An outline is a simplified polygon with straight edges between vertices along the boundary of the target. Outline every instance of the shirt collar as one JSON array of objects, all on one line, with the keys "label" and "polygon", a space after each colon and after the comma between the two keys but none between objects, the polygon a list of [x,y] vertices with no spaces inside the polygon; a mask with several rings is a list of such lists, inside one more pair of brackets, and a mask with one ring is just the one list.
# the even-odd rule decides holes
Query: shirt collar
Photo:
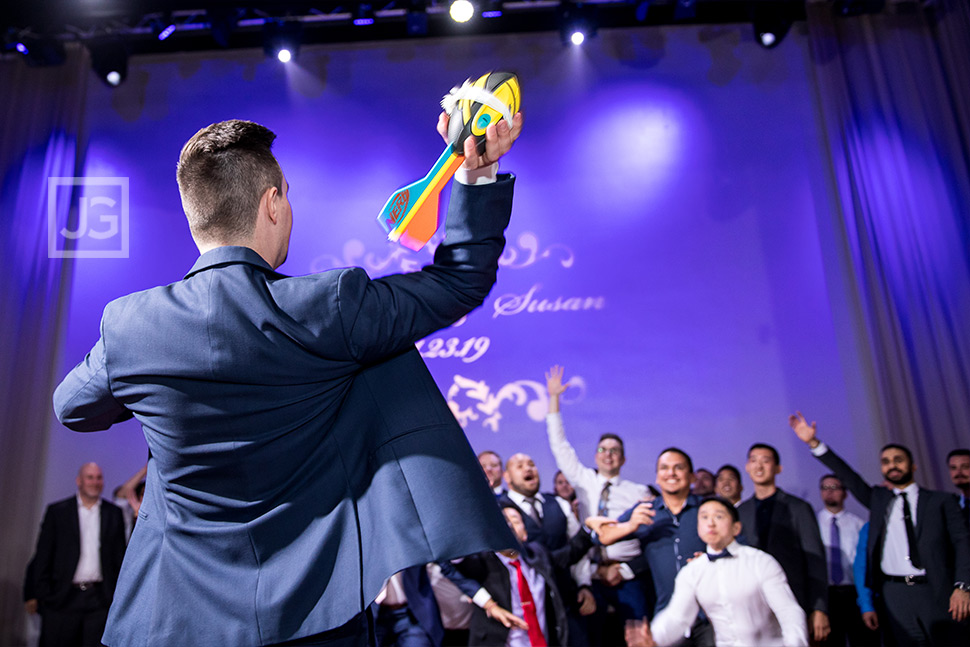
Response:
[{"label": "shirt collar", "polygon": [[88,510],[96,508],[100,510],[102,498],[101,500],[100,496],[96,504],[91,508],[87,508],[84,504],[83,500],[81,498],[80,494],[76,492],[76,500],[78,508],[80,509],[82,508]]},{"label": "shirt collar", "polygon": [[620,479],[619,475],[609,478],[607,478],[597,471],[596,475],[598,483],[600,488],[604,487],[606,483],[610,483],[612,489],[619,485]]},{"label": "shirt collar", "polygon": [[[726,548],[725,548],[730,555],[736,557],[740,551],[740,545],[735,538]],[[714,550],[708,545],[706,548],[706,552],[709,554],[716,554],[720,552]]]},{"label": "shirt collar", "polygon": [[210,250],[201,255],[191,269],[183,278],[188,278],[199,272],[216,267],[234,264],[249,264],[281,279],[284,275],[275,272],[265,260],[251,248],[239,246],[222,246]]},{"label": "shirt collar", "polygon": [[[529,498],[524,495],[509,489],[508,494],[509,498],[516,504],[521,506]],[[541,492],[537,492],[537,493],[533,498],[540,503],[544,503],[545,500]]]},{"label": "shirt collar", "polygon": [[892,490],[893,494],[897,495],[902,493],[906,493],[909,499],[911,499],[919,494],[919,488],[916,482],[912,482],[906,487],[901,489],[894,486]]}]

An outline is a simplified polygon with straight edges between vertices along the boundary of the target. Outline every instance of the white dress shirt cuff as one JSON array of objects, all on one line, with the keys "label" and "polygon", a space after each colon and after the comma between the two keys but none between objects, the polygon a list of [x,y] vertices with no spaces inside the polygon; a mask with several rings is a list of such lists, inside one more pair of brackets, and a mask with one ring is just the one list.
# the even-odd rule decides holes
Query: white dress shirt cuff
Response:
[{"label": "white dress shirt cuff", "polygon": [[490,165],[469,171],[461,167],[458,168],[454,175],[454,179],[462,184],[469,185],[477,185],[490,184],[496,182],[498,170],[498,162],[495,162]]},{"label": "white dress shirt cuff", "polygon": [[480,588],[476,593],[472,599],[472,602],[478,606],[484,609],[488,602],[492,600],[491,596],[485,588]]},{"label": "white dress shirt cuff", "polygon": [[823,455],[828,451],[828,447],[824,443],[820,441],[816,447],[811,449],[813,456],[819,457]]},{"label": "white dress shirt cuff", "polygon": [[621,563],[619,566],[619,571],[624,580],[632,580],[635,576],[633,571],[631,567],[626,563]]}]

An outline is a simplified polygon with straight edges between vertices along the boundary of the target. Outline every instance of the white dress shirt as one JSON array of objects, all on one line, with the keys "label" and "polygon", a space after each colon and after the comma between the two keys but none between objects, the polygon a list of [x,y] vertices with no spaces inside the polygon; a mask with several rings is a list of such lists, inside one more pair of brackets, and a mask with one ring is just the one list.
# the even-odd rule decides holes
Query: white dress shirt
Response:
[{"label": "white dress shirt", "polygon": [[80,553],[78,563],[73,579],[73,583],[102,581],[103,577],[101,568],[100,547],[100,522],[101,500],[91,507],[85,507],[79,494],[76,495],[80,535]]},{"label": "white dress shirt", "polygon": [[914,567],[909,559],[909,544],[904,521],[902,496],[897,496],[904,491],[907,495],[914,530],[918,527],[917,510],[917,503],[920,489],[916,483],[912,483],[904,489],[893,488],[894,499],[890,504],[886,523],[885,540],[880,566],[884,574],[893,576],[926,575],[925,569]]},{"label": "white dress shirt", "polygon": [[[522,571],[533,599],[540,628],[546,639],[547,644],[555,644],[555,637],[550,637],[547,631],[544,605],[545,601],[545,580],[538,572],[526,563],[522,556],[518,555]],[[512,559],[501,553],[495,553],[508,570],[511,589],[512,608],[508,610],[520,618],[526,620],[523,610],[518,584],[518,578],[516,568],[511,563]],[[530,647],[530,640],[527,631],[513,627],[509,631],[508,637],[505,643],[506,647]]]},{"label": "white dress shirt", "polygon": [[696,618],[702,608],[712,624],[717,647],[807,647],[808,641],[806,616],[790,590],[782,568],[774,558],[761,550],[741,545],[734,541],[726,548],[732,556],[712,562],[705,555],[694,559],[678,572],[671,601],[655,618],[651,624],[652,637],[661,647],[679,642]]},{"label": "white dress shirt", "polygon": [[[549,413],[546,418],[550,447],[559,469],[575,489],[582,517],[597,514],[602,490],[608,480],[596,471],[582,464],[575,451],[566,438],[561,413]],[[641,501],[651,499],[648,488],[644,485],[622,479],[617,476],[609,480],[611,486],[607,503],[607,516],[615,519]],[[641,551],[639,539],[629,539],[606,547],[606,558],[620,562],[626,562],[640,555]]]},{"label": "white dress shirt", "polygon": [[436,563],[429,563],[427,567],[430,583],[439,608],[444,628],[450,630],[459,630],[468,629],[472,614],[471,600],[453,583],[442,574],[440,566]]},{"label": "white dress shirt", "polygon": [[854,585],[853,566],[857,548],[859,533],[865,521],[853,513],[843,510],[834,514],[824,507],[817,514],[819,528],[826,551],[826,557],[828,568],[828,582],[832,586],[831,575],[831,553],[829,549],[831,545],[831,527],[833,518],[839,530],[841,563],[843,575],[843,579],[838,585]]}]

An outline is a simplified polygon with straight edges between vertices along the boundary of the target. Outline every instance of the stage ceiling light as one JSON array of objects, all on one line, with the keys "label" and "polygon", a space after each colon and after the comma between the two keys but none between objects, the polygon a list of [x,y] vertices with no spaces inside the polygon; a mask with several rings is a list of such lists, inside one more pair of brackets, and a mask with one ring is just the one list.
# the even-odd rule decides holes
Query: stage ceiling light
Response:
[{"label": "stage ceiling light", "polygon": [[560,14],[560,36],[564,45],[579,46],[597,35],[597,22],[595,12],[595,8],[588,5],[565,5]]},{"label": "stage ceiling light", "polygon": [[302,24],[295,21],[270,21],[263,24],[263,45],[266,56],[275,58],[285,64],[297,56],[302,40]]},{"label": "stage ceiling light", "polygon": [[756,41],[763,47],[767,49],[771,49],[778,46],[787,34],[790,29],[792,24],[791,20],[780,17],[764,17],[755,19],[753,26]]},{"label": "stage ceiling light", "polygon": [[467,22],[474,16],[475,8],[470,0],[454,0],[450,6],[449,13],[454,22],[463,23]]},{"label": "stage ceiling light", "polygon": [[61,65],[66,61],[66,55],[63,43],[53,38],[44,38],[29,36],[25,36],[17,39],[14,47],[22,56],[26,64],[31,67],[44,67]]},{"label": "stage ceiling light", "polygon": [[128,71],[128,50],[123,40],[115,38],[87,43],[91,55],[92,67],[97,76],[105,83],[111,87],[117,87],[125,81]]}]

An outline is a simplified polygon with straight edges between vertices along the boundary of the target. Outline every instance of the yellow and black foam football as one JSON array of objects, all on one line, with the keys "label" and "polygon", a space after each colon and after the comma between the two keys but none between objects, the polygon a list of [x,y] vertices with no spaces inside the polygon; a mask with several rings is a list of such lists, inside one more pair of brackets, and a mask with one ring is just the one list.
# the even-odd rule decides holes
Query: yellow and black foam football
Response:
[{"label": "yellow and black foam football", "polygon": [[[459,97],[453,108],[449,112],[449,138],[454,152],[462,154],[465,140],[469,137],[474,137],[479,156],[484,153],[486,144],[485,136],[486,128],[506,116],[510,117],[519,111],[521,102],[521,93],[517,75],[507,72],[491,72],[482,76],[473,83],[467,83],[452,93]],[[496,109],[504,106],[504,110]]]}]

